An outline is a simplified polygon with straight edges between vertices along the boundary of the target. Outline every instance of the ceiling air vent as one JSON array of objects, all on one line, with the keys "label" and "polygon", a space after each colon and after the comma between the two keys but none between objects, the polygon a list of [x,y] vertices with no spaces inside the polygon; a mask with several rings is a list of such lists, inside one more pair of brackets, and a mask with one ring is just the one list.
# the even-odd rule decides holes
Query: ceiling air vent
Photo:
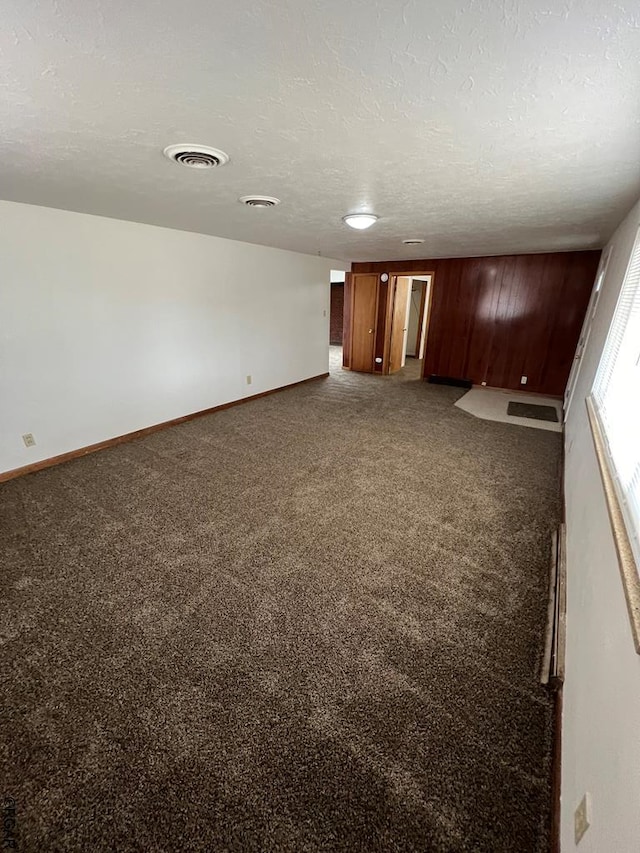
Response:
[{"label": "ceiling air vent", "polygon": [[208,169],[226,164],[229,160],[229,156],[224,152],[211,147],[192,144],[184,144],[182,145],[171,145],[164,149],[164,153],[166,157],[175,162],[190,168],[199,169]]},{"label": "ceiling air vent", "polygon": [[425,243],[424,239],[420,238],[409,238],[402,241],[404,245],[417,245]]},{"label": "ceiling air vent", "polygon": [[252,196],[244,196],[239,199],[241,203],[251,207],[262,208],[266,208],[273,207],[280,204],[280,199],[268,196],[259,196],[256,195]]}]

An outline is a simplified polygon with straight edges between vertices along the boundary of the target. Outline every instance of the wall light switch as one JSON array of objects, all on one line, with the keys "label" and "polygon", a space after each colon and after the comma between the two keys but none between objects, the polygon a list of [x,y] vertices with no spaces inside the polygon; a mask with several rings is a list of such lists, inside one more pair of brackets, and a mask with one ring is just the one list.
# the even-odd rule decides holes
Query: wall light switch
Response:
[{"label": "wall light switch", "polygon": [[522,375],[521,377],[520,384],[525,385],[527,384],[527,379],[529,378],[525,375]]},{"label": "wall light switch", "polygon": [[246,384],[250,385],[251,383],[252,385],[252,377],[251,375],[247,375],[246,378]]},{"label": "wall light switch", "polygon": [[591,824],[591,796],[587,791],[583,797],[574,814],[574,824],[575,844],[578,845]]},{"label": "wall light switch", "polygon": [[26,447],[30,447],[35,446],[36,443],[33,434],[28,433],[30,434],[23,434],[22,437],[24,443]]}]

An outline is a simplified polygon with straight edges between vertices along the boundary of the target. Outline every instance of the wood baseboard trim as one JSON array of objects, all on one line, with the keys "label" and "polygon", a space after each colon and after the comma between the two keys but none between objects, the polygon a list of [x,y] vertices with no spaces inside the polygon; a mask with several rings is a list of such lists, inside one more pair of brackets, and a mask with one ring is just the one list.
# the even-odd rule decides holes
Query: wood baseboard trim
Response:
[{"label": "wood baseboard trim", "polygon": [[304,384],[327,378],[330,374],[326,372],[312,377],[212,407],[173,419],[71,451],[24,466],[0,473],[0,484],[4,482],[49,468],[90,454],[105,449],[116,446],[189,421],[224,410]]}]

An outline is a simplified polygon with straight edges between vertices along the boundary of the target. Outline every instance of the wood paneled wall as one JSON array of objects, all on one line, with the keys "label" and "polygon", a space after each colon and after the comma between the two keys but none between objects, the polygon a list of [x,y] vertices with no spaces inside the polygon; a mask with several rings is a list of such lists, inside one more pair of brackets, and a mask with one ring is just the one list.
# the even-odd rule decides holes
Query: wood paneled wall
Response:
[{"label": "wood paneled wall", "polygon": [[330,290],[330,344],[343,344],[343,322],[344,300],[344,284],[340,283],[336,284],[332,283]]},{"label": "wood paneled wall", "polygon": [[[600,251],[573,252],[452,259],[431,259],[353,264],[353,272],[375,272],[404,273],[433,272],[432,299],[424,367],[424,376],[433,374],[467,379],[494,387],[523,390],[558,396],[563,394],[600,257]],[[529,377],[526,386],[520,384],[521,375]]]}]

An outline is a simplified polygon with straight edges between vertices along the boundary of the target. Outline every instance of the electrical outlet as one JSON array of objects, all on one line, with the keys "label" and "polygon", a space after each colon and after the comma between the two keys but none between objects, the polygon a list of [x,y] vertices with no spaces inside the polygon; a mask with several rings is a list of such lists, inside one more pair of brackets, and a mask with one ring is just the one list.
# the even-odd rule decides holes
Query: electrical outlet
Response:
[{"label": "electrical outlet", "polygon": [[30,447],[35,446],[36,443],[33,434],[29,433],[27,434],[23,434],[22,437],[24,443],[26,447]]},{"label": "electrical outlet", "polygon": [[487,385],[486,381],[482,381],[481,384],[482,386],[486,386]]},{"label": "electrical outlet", "polygon": [[587,791],[583,797],[574,814],[574,824],[575,844],[578,845],[591,824],[591,799],[590,795]]},{"label": "electrical outlet", "polygon": [[527,384],[528,377],[526,375],[522,375],[521,377],[520,384],[525,385]]},{"label": "electrical outlet", "polygon": [[251,375],[247,375],[246,378],[246,383],[247,385],[251,385],[252,383],[252,377]]},{"label": "electrical outlet", "polygon": [[326,310],[325,308],[323,311],[323,317],[327,318],[326,317],[327,315]]}]

